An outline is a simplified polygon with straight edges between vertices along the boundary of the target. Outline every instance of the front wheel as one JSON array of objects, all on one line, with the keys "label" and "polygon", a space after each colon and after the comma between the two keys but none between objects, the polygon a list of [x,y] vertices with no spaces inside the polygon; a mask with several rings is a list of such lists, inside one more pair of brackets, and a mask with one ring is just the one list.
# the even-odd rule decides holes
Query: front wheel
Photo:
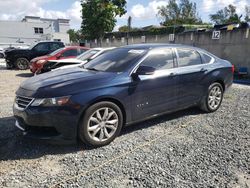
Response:
[{"label": "front wheel", "polygon": [[20,70],[25,70],[29,68],[29,61],[25,58],[18,58],[16,61],[15,66],[16,64],[16,68],[18,68]]},{"label": "front wheel", "polygon": [[207,112],[213,112],[217,110],[220,106],[222,102],[223,98],[223,88],[221,84],[216,82],[212,84],[211,84],[208,89],[207,95],[202,99],[200,107],[203,110]]},{"label": "front wheel", "polygon": [[107,101],[108,102],[99,102],[93,105],[87,109],[83,119],[79,126],[79,130],[78,134],[80,139],[86,144],[91,146],[98,147],[106,145],[113,141],[119,134],[121,130],[123,123],[123,116],[121,111],[119,107],[115,104]]}]

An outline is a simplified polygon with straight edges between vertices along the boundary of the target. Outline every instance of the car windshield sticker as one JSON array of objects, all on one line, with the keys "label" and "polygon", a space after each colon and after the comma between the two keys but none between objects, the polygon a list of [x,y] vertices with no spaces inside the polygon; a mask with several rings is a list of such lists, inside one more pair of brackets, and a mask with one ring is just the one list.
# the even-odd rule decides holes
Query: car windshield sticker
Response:
[{"label": "car windshield sticker", "polygon": [[129,50],[128,53],[142,54],[145,50]]}]

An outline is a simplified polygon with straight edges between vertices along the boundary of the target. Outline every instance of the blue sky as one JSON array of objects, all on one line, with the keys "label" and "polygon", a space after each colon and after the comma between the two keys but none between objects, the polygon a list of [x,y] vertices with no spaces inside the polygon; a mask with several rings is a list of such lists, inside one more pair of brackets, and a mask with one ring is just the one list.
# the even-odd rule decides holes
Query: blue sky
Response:
[{"label": "blue sky", "polygon": [[[81,19],[81,8],[79,0],[17,0],[0,0],[0,20],[21,20],[25,15],[45,17],[48,18],[66,18],[71,19],[71,27],[76,29],[80,29]],[[121,26],[127,24],[127,17],[132,15],[132,27],[140,27],[150,25],[159,25],[160,21],[160,18],[157,18],[157,7],[161,5],[166,5],[168,2],[168,0],[127,0],[127,14],[122,17],[117,19],[117,25],[115,29],[116,30]],[[199,15],[204,21],[209,21],[209,14],[213,13],[220,9],[221,9],[230,4],[237,6],[237,12],[240,14],[244,14],[244,8],[246,5],[250,5],[250,0],[191,0],[192,2],[196,2]]]}]

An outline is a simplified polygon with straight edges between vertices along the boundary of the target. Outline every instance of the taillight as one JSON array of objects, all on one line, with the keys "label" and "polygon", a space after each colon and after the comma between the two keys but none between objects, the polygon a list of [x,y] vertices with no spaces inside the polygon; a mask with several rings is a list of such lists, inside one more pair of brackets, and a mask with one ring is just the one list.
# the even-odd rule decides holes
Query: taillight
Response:
[{"label": "taillight", "polygon": [[236,72],[235,71],[235,67],[236,66],[232,65],[232,73]]}]

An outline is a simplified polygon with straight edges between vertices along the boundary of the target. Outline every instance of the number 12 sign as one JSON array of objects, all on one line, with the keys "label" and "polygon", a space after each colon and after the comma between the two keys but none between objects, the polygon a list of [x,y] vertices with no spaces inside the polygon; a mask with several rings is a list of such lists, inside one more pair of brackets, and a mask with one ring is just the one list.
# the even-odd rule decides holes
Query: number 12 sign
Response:
[{"label": "number 12 sign", "polygon": [[213,31],[212,38],[213,39],[217,40],[220,39],[220,31]]}]

